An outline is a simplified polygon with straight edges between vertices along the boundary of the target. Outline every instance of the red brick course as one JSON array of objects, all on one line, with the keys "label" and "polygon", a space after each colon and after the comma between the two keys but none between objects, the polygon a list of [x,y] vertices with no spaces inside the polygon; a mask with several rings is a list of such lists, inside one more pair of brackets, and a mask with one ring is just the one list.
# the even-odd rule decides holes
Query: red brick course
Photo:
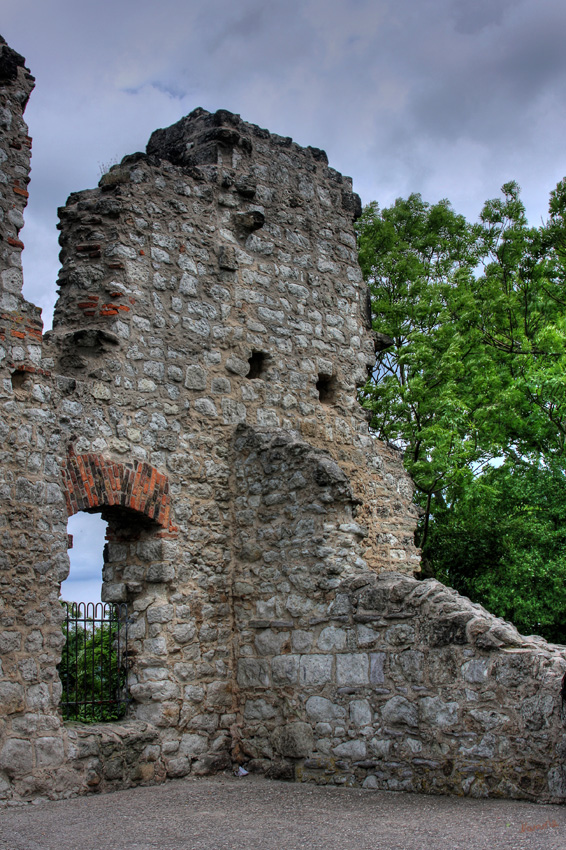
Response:
[{"label": "red brick course", "polygon": [[90,510],[94,508],[116,505],[134,510],[153,520],[169,532],[177,530],[170,523],[170,507],[171,503],[168,478],[148,464],[135,461],[126,465],[92,453],[77,455],[70,453],[67,458],[63,474],[68,515],[70,516],[82,510]]}]

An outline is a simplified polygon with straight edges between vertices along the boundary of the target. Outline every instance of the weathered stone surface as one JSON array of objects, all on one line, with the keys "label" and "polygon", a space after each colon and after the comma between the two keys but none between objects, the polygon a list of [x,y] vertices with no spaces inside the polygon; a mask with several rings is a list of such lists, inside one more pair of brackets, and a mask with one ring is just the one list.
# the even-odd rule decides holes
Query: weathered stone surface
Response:
[{"label": "weathered stone surface", "polygon": [[458,719],[458,703],[454,701],[450,702],[444,702],[440,697],[424,697],[420,702],[419,708],[422,721],[434,727],[442,727],[454,725]]},{"label": "weathered stone surface", "polygon": [[372,713],[369,701],[364,699],[365,700],[355,700],[350,703],[349,711],[351,722],[356,726],[362,727],[371,725],[372,721]]},{"label": "weathered stone surface", "polygon": [[401,696],[394,696],[384,704],[381,710],[381,714],[384,722],[388,724],[395,725],[401,724],[416,727],[418,724],[418,714],[416,706],[412,704],[405,698]]},{"label": "weathered stone surface", "polygon": [[33,766],[33,754],[31,742],[16,738],[11,738],[6,741],[0,752],[0,769],[4,770],[9,777],[20,776],[29,774]]},{"label": "weathered stone surface", "polygon": [[322,685],[331,681],[332,676],[333,658],[327,655],[315,655],[304,655],[300,657],[299,668],[299,681],[301,685],[308,687]]},{"label": "weathered stone surface", "polygon": [[276,730],[274,737],[274,743],[277,750],[282,756],[292,758],[299,758],[308,756],[312,750],[313,746],[313,732],[311,726],[306,723],[298,721],[299,722],[290,723]]},{"label": "weathered stone surface", "polygon": [[326,722],[344,721],[346,716],[346,711],[344,707],[335,704],[323,697],[311,696],[306,703],[306,707],[307,715],[314,721],[328,721]]},{"label": "weathered stone surface", "polygon": [[336,656],[336,662],[337,666],[336,673],[336,680],[339,685],[367,685],[369,682],[369,659],[367,654],[363,653],[352,653],[350,654],[340,654]]}]

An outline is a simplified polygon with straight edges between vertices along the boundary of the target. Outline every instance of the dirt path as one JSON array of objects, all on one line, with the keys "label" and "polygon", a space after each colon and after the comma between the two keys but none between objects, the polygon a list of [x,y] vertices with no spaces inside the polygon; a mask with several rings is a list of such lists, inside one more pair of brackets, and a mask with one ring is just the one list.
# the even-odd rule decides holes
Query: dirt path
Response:
[{"label": "dirt path", "polygon": [[220,775],[213,778],[178,780],[164,785],[48,803],[0,809],[0,850],[304,850],[501,850],[521,848],[566,849],[566,807],[537,805],[525,802],[437,797],[274,782],[251,776],[240,779]]}]

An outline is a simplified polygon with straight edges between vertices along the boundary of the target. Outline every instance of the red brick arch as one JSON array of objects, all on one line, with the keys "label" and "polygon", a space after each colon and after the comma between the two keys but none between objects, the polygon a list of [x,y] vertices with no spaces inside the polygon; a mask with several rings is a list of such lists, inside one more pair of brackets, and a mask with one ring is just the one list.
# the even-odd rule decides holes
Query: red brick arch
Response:
[{"label": "red brick arch", "polygon": [[79,511],[108,506],[120,506],[134,510],[153,520],[166,530],[174,530],[170,523],[170,508],[171,504],[168,478],[148,464],[134,461],[125,465],[92,453],[78,455],[69,453],[63,472],[68,515],[71,516]]}]

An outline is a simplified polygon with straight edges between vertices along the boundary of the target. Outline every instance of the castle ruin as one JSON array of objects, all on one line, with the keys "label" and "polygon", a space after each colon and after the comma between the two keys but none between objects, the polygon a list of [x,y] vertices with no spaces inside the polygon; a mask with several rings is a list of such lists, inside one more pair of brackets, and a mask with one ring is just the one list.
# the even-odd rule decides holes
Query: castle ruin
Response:
[{"label": "castle ruin", "polygon": [[[558,802],[566,797],[566,746],[559,691],[566,664],[564,649],[518,631],[434,580],[416,581],[419,557],[412,538],[417,516],[399,453],[372,438],[355,394],[375,362],[368,293],[358,265],[353,224],[361,206],[350,180],[329,167],[325,153],[274,135],[224,110],[212,114],[200,109],[150,137],[146,152],[127,156],[103,176],[97,188],[72,194],[60,212],[61,271],[52,331],[43,334],[39,309],[23,299],[20,232],[28,192],[31,140],[22,116],[34,82],[21,56],[1,41],[0,59],[0,801],[55,798],[243,767],[272,777],[395,790],[499,796]],[[86,726],[62,723],[58,671],[62,645],[60,585],[69,572],[67,519],[78,511],[99,512],[109,525],[103,570],[103,600],[128,603],[131,614],[130,712],[123,722]]]}]

